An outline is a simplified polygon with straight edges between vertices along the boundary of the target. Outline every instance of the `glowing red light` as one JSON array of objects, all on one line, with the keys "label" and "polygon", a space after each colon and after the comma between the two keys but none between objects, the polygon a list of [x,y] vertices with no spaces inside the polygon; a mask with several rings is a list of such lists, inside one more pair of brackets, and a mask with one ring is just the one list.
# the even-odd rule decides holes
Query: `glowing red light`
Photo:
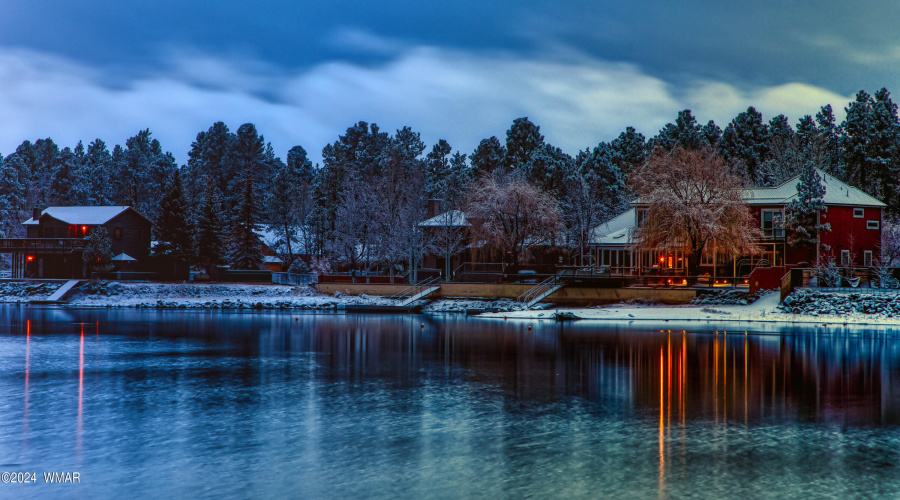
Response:
[{"label": "glowing red light", "polygon": [[26,258],[26,259],[28,262],[32,262],[34,260],[34,256],[30,255],[29,254]]},{"label": "glowing red light", "polygon": [[82,231],[85,235],[87,231],[87,226],[82,226]]}]

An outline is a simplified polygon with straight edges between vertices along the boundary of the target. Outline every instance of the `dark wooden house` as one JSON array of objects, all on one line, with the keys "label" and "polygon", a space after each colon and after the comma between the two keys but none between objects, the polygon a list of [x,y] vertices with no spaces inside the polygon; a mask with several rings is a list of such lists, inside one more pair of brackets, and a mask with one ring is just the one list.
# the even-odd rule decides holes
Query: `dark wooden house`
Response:
[{"label": "dark wooden house", "polygon": [[133,271],[141,271],[147,266],[151,243],[151,222],[129,206],[90,206],[86,207],[50,207],[44,210],[35,209],[32,217],[23,223],[26,229],[26,238],[0,239],[0,253],[12,253],[12,278],[52,278],[65,279],[90,277],[90,271],[83,261],[83,252],[86,245],[86,237],[97,227],[104,226],[110,237],[113,255],[120,261],[129,261]]}]

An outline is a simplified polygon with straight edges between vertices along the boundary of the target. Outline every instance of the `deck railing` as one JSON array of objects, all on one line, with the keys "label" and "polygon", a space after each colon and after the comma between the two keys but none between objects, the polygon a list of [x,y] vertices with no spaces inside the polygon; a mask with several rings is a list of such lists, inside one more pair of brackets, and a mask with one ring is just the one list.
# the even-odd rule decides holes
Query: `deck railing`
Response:
[{"label": "deck railing", "polygon": [[87,241],[82,238],[2,238],[0,241],[0,253],[47,252],[57,253],[68,252],[75,250],[82,250],[87,246]]}]

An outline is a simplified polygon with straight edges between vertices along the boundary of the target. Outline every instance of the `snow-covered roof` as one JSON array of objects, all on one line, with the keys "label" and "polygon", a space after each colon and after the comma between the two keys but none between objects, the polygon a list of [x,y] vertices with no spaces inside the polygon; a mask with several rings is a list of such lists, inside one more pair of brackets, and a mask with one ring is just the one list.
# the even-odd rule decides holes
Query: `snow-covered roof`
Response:
[{"label": "snow-covered roof", "polygon": [[464,212],[457,210],[451,210],[428,219],[418,224],[419,227],[467,227],[470,225],[467,220],[466,215]]},{"label": "snow-covered roof", "polygon": [[264,263],[283,263],[283,260],[276,256],[263,256],[262,261]]},{"label": "snow-covered roof", "polygon": [[[860,190],[843,182],[831,175],[819,169],[816,169],[822,179],[822,183],[826,190],[823,200],[826,205],[846,205],[860,207],[886,207],[884,203]],[[797,175],[777,186],[771,187],[747,188],[743,189],[744,200],[747,205],[784,205],[798,198],[797,186],[801,175]],[[640,205],[640,199],[634,203]]]},{"label": "snow-covered roof", "polygon": [[[274,231],[265,226],[260,229],[253,230],[258,235],[259,235],[265,245],[275,252],[282,253],[287,253],[287,248],[283,236],[278,234]],[[307,228],[296,228],[292,238],[291,249],[293,254],[304,254],[311,253],[306,251],[303,244],[304,240],[304,232],[308,230]]]},{"label": "snow-covered roof", "polygon": [[636,224],[636,210],[632,208],[623,213],[598,226],[593,229],[590,240],[590,244],[597,244],[609,246],[614,245],[621,245],[626,246],[631,244],[631,235]]},{"label": "snow-covered roof", "polygon": [[[873,207],[885,207],[885,204],[857,188],[850,186],[824,171],[816,169],[822,179],[822,183],[826,190],[823,200],[826,205],[849,205],[862,207],[866,206]],[[799,181],[799,174],[778,186],[766,188],[751,188],[744,191],[746,204],[751,205],[785,204],[798,198],[797,185]]]},{"label": "snow-covered roof", "polygon": [[124,262],[131,261],[136,261],[138,260],[134,258],[125,253],[119,253],[121,254],[114,256],[116,257],[111,258],[111,261],[120,261]]},{"label": "snow-covered roof", "polygon": [[[77,207],[49,207],[42,211],[41,217],[45,216],[49,216],[66,223],[78,225],[102,225],[119,215],[130,208],[129,206],[81,206]],[[32,218],[28,218],[22,225],[36,225],[40,222]]]}]

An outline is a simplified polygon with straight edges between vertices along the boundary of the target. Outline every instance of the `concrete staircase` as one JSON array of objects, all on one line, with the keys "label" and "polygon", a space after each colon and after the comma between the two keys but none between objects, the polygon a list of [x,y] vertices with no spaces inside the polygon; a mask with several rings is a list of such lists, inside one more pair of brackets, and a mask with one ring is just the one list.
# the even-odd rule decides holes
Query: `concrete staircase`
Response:
[{"label": "concrete staircase", "polygon": [[31,304],[52,304],[64,302],[67,294],[82,281],[80,280],[70,280],[65,283],[56,291],[46,299],[40,300],[32,300],[28,302]]},{"label": "concrete staircase", "polygon": [[536,285],[518,297],[517,301],[523,304],[523,309],[528,310],[541,301],[550,295],[563,288],[565,286],[559,283],[556,276],[551,276],[542,282]]}]

